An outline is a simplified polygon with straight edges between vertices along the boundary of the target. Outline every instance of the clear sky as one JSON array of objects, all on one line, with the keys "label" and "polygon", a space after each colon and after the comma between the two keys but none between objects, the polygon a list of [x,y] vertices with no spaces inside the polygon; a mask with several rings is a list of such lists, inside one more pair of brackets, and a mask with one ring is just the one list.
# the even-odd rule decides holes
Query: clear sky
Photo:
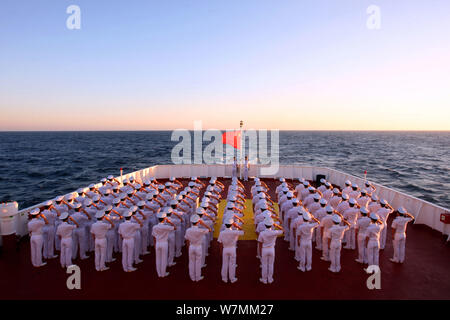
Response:
[{"label": "clear sky", "polygon": [[[0,130],[146,130],[183,128],[192,129],[194,120],[203,120],[203,128],[234,128],[244,119],[247,128],[309,130],[450,130],[450,1],[446,0],[326,0],[272,0],[148,0],[144,1],[60,0],[1,0],[0,5]],[[74,4],[81,8],[81,30],[70,30],[66,27],[67,7]],[[369,16],[366,11],[369,5],[377,5],[381,10],[381,30],[369,30],[365,24]]]}]

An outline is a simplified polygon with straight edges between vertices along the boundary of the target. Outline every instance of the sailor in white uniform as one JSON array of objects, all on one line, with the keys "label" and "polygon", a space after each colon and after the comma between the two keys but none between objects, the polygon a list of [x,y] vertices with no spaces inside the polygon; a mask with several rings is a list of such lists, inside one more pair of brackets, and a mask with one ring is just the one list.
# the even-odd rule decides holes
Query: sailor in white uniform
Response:
[{"label": "sailor in white uniform", "polygon": [[157,213],[157,217],[159,223],[153,227],[152,234],[154,238],[155,248],[155,252],[156,268],[158,277],[166,277],[170,273],[165,271],[167,266],[168,260],[168,238],[170,233],[175,230],[175,226],[167,218],[166,212],[167,211],[163,210]]},{"label": "sailor in white uniform", "polygon": [[333,220],[333,216],[334,210],[331,206],[327,206],[326,211],[327,215],[320,221],[322,236],[321,234],[322,244],[322,255],[321,259],[325,261],[330,261],[329,252],[329,244],[330,234],[329,230],[333,225],[334,224]]},{"label": "sailor in white uniform", "polygon": [[[28,223],[28,230],[30,234],[31,256],[32,265],[35,267],[40,267],[46,265],[46,262],[42,262],[43,238],[43,229],[44,225],[48,223],[45,217],[42,216],[41,216],[40,211],[37,207],[30,212],[30,217],[31,219]],[[43,220],[39,219],[41,217],[43,218]]]},{"label": "sailor in white uniform", "polygon": [[250,167],[249,163],[248,156],[245,156],[244,165],[244,181],[248,181],[249,165]]},{"label": "sailor in white uniform", "polygon": [[387,233],[387,221],[389,217],[389,216],[394,210],[384,198],[380,202],[380,209],[379,209],[375,212],[379,217],[381,221],[383,224],[383,228],[381,233],[380,244],[380,249],[384,249],[385,248]]},{"label": "sailor in white uniform", "polygon": [[358,258],[354,260],[360,263],[367,263],[366,240],[366,231],[368,226],[370,225],[371,219],[368,217],[369,211],[366,207],[362,207],[360,210],[361,217],[358,218],[355,227],[357,239],[358,247]]},{"label": "sailor in white uniform", "polygon": [[119,227],[118,232],[120,236],[123,240],[122,245],[122,264],[124,272],[131,272],[137,269],[133,267],[134,255],[134,249],[135,233],[140,229],[140,225],[135,223],[131,221],[132,213],[131,211],[126,211],[123,216],[125,217],[125,222],[121,223]]},{"label": "sailor in white uniform", "polygon": [[77,203],[73,205],[75,212],[71,216],[77,223],[77,227],[73,233],[73,242],[72,259],[76,259],[78,250],[79,247],[80,257],[82,260],[87,259],[89,256],[86,255],[88,242],[86,232],[86,225],[87,221],[91,219],[89,215],[85,211],[85,210],[81,208],[81,204]]},{"label": "sailor in white uniform", "polygon": [[139,227],[134,234],[134,246],[133,250],[134,254],[134,264],[138,264],[144,261],[140,258],[142,251],[141,244],[142,246],[142,233],[143,223],[136,215],[138,211],[138,207],[133,205],[130,209],[132,217],[131,222],[139,225]]},{"label": "sailor in white uniform", "polygon": [[236,157],[233,158],[232,173],[232,177],[237,177],[238,166]]},{"label": "sailor in white uniform", "polygon": [[360,210],[360,208],[355,199],[351,198],[349,201],[349,207],[348,209],[344,211],[343,216],[345,219],[349,224],[349,230],[345,233],[344,237],[344,241],[346,244],[344,248],[347,249],[353,249],[353,251],[356,247],[355,240],[355,228],[356,222],[358,218]]},{"label": "sailor in white uniform", "polygon": [[[329,228],[330,240],[330,257],[331,263],[329,269],[332,272],[340,272],[341,268],[340,260],[341,254],[341,245],[344,234],[349,228],[349,223],[344,219],[340,219],[342,218],[335,213],[332,218],[334,225]],[[339,225],[343,221],[345,225],[343,226]]]},{"label": "sailor in white uniform", "polygon": [[171,216],[172,214],[171,219],[177,228],[175,231],[175,257],[180,257],[182,254],[182,250],[184,234],[185,231],[184,226],[183,218],[184,214],[183,211],[179,210],[178,207],[179,203],[178,200],[174,199],[169,202],[169,204],[172,209]]},{"label": "sailor in white uniform", "polygon": [[393,221],[391,227],[393,230],[393,236],[394,256],[390,260],[395,263],[403,263],[405,259],[405,252],[406,232],[407,224],[415,220],[415,218],[410,214],[407,211],[403,206],[398,209],[398,215]]},{"label": "sailor in white uniform", "polygon": [[359,198],[361,194],[359,188],[359,186],[355,183],[353,184],[352,185],[352,191],[348,193],[349,197],[352,198],[357,199]]},{"label": "sailor in white uniform", "polygon": [[368,210],[369,210],[371,214],[372,212],[377,213],[378,210],[381,209],[381,204],[379,202],[379,198],[374,194],[372,194],[371,199],[371,200],[368,205]]},{"label": "sailor in white uniform", "polygon": [[235,275],[236,267],[236,247],[239,236],[242,236],[244,233],[239,226],[237,231],[232,229],[233,223],[233,218],[228,218],[225,222],[226,229],[220,232],[218,239],[218,242],[222,244],[222,269],[221,271],[222,281],[227,282],[229,279],[232,284],[238,280]]},{"label": "sailor in white uniform", "polygon": [[295,194],[296,192],[298,199],[300,195],[300,194],[305,188],[304,181],[305,183],[305,178],[301,178],[297,179],[299,180],[299,185],[298,183],[295,189]]},{"label": "sailor in white uniform", "polygon": [[310,214],[307,212],[302,213],[304,223],[299,226],[297,232],[298,235],[297,242],[298,247],[299,245],[300,257],[299,267],[297,268],[303,272],[312,270],[312,238],[314,229],[318,226],[320,222]]},{"label": "sailor in white uniform", "polygon": [[349,194],[352,190],[352,184],[350,180],[346,180],[345,182],[345,186],[342,191],[342,194]]},{"label": "sailor in white uniform", "polygon": [[376,213],[371,213],[370,216],[371,221],[370,225],[366,228],[367,244],[366,248],[367,252],[367,259],[369,265],[379,265],[380,236],[383,225]]},{"label": "sailor in white uniform", "polygon": [[44,225],[43,230],[43,238],[44,242],[43,249],[43,255],[45,259],[50,259],[58,257],[54,253],[55,234],[56,230],[55,226],[55,222],[58,216],[55,210],[51,210],[53,209],[51,200],[44,203],[44,210],[40,213],[47,218],[48,223]]},{"label": "sailor in white uniform", "polygon": [[328,201],[331,206],[335,209],[337,209],[338,206],[342,200],[342,196],[338,188],[334,188],[333,191],[333,195],[329,201]]},{"label": "sailor in white uniform", "polygon": [[[104,216],[104,211],[98,211],[95,216],[98,221],[92,224],[90,232],[94,240],[95,248],[95,267],[97,271],[104,271],[110,269],[105,264],[106,260],[106,256],[107,242],[106,235],[109,229],[114,228],[114,223],[108,218]],[[103,220],[107,220],[107,223],[104,223]]]},{"label": "sailor in white uniform", "polygon": [[368,195],[366,190],[364,189],[361,190],[361,195],[357,200],[358,205],[361,207],[367,207],[371,199],[370,198]]},{"label": "sailor in white uniform", "polygon": [[[72,254],[73,238],[73,232],[76,228],[80,228],[78,224],[73,218],[69,216],[68,212],[62,212],[59,218],[62,222],[58,227],[56,231],[57,236],[60,237],[61,248],[60,257],[60,262],[62,267],[66,268],[72,265],[72,260],[73,252]],[[73,222],[75,224],[69,224],[69,220]]]},{"label": "sailor in white uniform", "polygon": [[303,202],[310,193],[310,192],[309,188],[311,187],[309,182],[305,180],[303,183],[304,187],[304,189],[298,195],[299,200],[301,200]]},{"label": "sailor in white uniform", "polygon": [[189,274],[192,281],[199,281],[203,279],[201,275],[202,259],[203,254],[204,238],[208,233],[212,231],[210,227],[205,224],[203,224],[204,229],[198,226],[203,223],[202,221],[198,215],[193,214],[190,219],[192,226],[186,230],[185,238],[188,242],[189,250]]},{"label": "sailor in white uniform", "polygon": [[326,179],[323,178],[321,179],[320,180],[321,185],[316,189],[322,193],[325,192],[326,188],[327,190],[326,183],[327,183]]},{"label": "sailor in white uniform", "polygon": [[319,221],[318,226],[314,229],[313,236],[313,240],[315,239],[316,244],[315,248],[319,250],[322,250],[322,234],[320,222],[327,214],[326,208],[328,204],[327,200],[323,198],[319,201],[320,205],[320,209],[316,210],[313,216]]},{"label": "sailor in white uniform", "polygon": [[[258,239],[258,244],[261,248],[261,261],[262,275],[260,281],[265,284],[274,282],[273,277],[275,255],[275,246],[277,237],[283,233],[283,229],[280,225],[275,224],[271,218],[267,218],[264,222],[266,229],[259,234]],[[272,228],[274,226],[280,230],[273,230]]]},{"label": "sailor in white uniform", "polygon": [[336,209],[336,211],[342,214],[350,207],[349,200],[350,198],[348,194],[344,193],[342,193],[342,200],[338,205]]}]

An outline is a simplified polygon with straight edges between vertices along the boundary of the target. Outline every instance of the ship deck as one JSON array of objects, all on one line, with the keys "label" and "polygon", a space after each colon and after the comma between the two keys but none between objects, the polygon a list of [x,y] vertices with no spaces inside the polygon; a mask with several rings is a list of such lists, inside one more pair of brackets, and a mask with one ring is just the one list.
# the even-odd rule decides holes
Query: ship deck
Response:
[{"label": "ship deck", "polygon": [[[329,262],[320,260],[320,252],[313,249],[312,271],[304,273],[297,269],[298,264],[293,257],[293,252],[288,250],[288,244],[280,238],[277,241],[273,284],[265,285],[259,282],[260,273],[259,262],[256,257],[256,240],[239,240],[237,255],[237,276],[239,280],[233,284],[221,282],[221,255],[217,240],[212,242],[206,262],[207,266],[202,271],[205,280],[193,282],[189,279],[187,247],[183,247],[183,255],[176,259],[176,265],[167,269],[171,274],[165,278],[158,278],[156,274],[154,251],[152,246],[150,254],[143,257],[143,262],[137,265],[138,270],[128,274],[122,270],[120,253],[115,255],[117,260],[109,265],[111,270],[103,272],[95,272],[93,252],[88,260],[74,260],[81,269],[81,290],[68,290],[65,283],[69,275],[60,266],[58,258],[50,260],[46,266],[39,268],[33,268],[30,261],[30,247],[28,239],[23,239],[17,246],[14,237],[4,237],[4,249],[0,259],[0,299],[142,299],[181,300],[250,299],[254,300],[277,299],[295,300],[304,299],[450,299],[450,246],[446,243],[442,234],[424,225],[414,225],[410,224],[407,231],[406,260],[404,264],[395,264],[389,261],[393,253],[390,230],[389,229],[386,248],[380,252],[381,290],[369,290],[365,284],[369,275],[363,270],[363,266],[354,261],[357,251],[343,249],[341,258],[342,270],[336,274],[328,271]],[[277,180],[263,179],[269,185],[272,198]],[[252,182],[244,182],[248,195]],[[227,186],[230,179],[220,179]]]}]

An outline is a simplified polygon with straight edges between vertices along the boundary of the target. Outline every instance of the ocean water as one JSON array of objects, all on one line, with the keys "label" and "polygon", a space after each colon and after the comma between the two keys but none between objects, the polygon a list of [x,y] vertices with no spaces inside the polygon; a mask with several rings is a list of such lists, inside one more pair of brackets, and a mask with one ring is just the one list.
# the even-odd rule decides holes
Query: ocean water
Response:
[{"label": "ocean water", "polygon": [[[171,141],[171,131],[158,131],[122,132],[0,132],[0,202],[14,200],[19,203],[19,208],[24,208],[95,182],[108,175],[119,175],[120,167],[126,173],[158,164],[171,164],[171,150],[178,142]],[[368,179],[450,209],[450,132],[336,132],[282,131],[279,138],[280,144],[279,156],[281,164],[297,164],[325,166],[359,176],[363,175],[364,170],[368,170]]]}]

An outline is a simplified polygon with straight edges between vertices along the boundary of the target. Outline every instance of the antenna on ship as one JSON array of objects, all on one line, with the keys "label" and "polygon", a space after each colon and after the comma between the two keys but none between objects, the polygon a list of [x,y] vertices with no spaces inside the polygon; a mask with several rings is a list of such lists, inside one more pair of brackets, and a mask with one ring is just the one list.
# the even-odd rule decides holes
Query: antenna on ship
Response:
[{"label": "antenna on ship", "polygon": [[246,151],[244,150],[243,149],[243,139],[242,132],[243,124],[244,124],[242,120],[240,120],[240,158],[239,173],[240,179],[242,179],[242,175],[243,161],[243,153]]}]

